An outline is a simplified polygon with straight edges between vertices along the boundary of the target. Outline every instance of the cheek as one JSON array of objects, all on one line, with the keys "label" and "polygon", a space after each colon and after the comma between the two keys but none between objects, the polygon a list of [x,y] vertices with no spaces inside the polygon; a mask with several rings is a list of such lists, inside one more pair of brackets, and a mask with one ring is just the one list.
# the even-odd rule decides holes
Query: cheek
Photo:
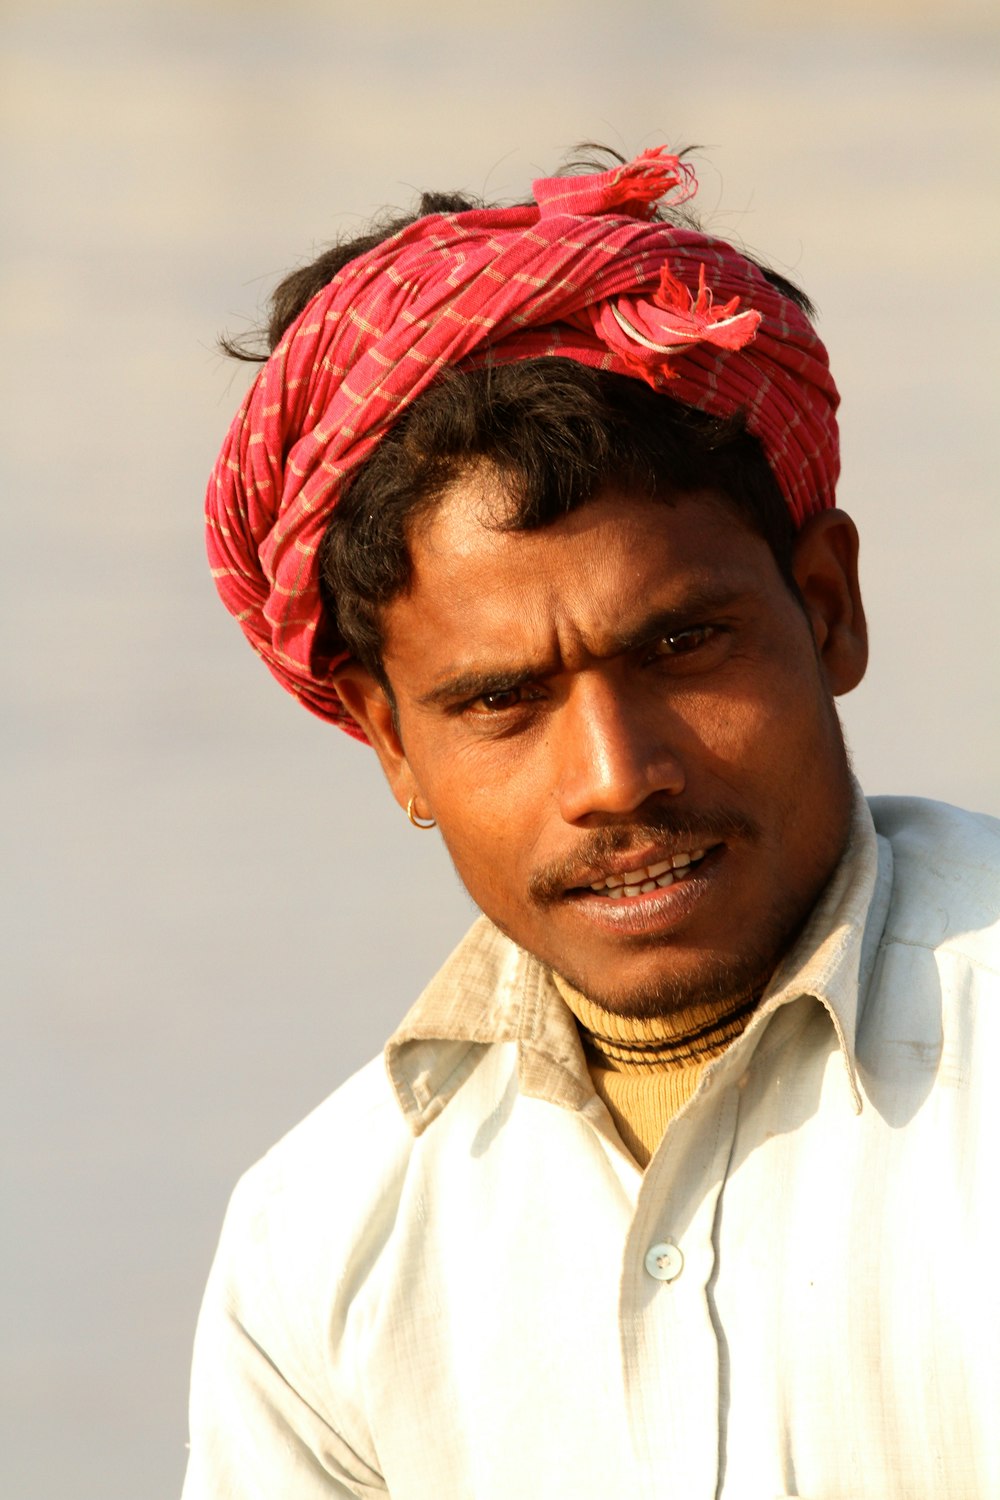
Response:
[{"label": "cheek", "polygon": [[729,734],[720,744],[720,754],[729,758],[716,774],[741,790],[751,811],[781,849],[786,866],[811,881],[814,869],[825,869],[839,850],[850,797],[848,765],[839,718],[811,659],[797,672],[776,674],[768,681],[757,680],[754,691],[730,703]]},{"label": "cheek", "polygon": [[536,830],[523,827],[509,816],[501,825],[491,819],[479,821],[474,817],[459,816],[446,823],[439,822],[439,831],[459,878],[472,900],[504,931],[522,930],[524,921],[522,913],[530,870],[525,869],[525,845]]},{"label": "cheek", "polygon": [[734,787],[770,786],[771,795],[780,795],[809,780],[841,746],[839,723],[809,658],[795,671],[757,669],[713,686],[710,692],[689,693],[673,706],[684,723],[687,740],[687,768],[692,778],[704,773]]},{"label": "cheek", "polygon": [[[760,769],[777,755],[780,744],[791,729],[790,709],[795,712],[796,704],[782,701],[756,683],[740,683],[737,690],[728,685],[675,698],[671,706],[670,734],[678,737],[677,749],[687,762],[687,769],[693,772],[700,768],[720,775],[740,770]],[[681,726],[686,745],[681,742],[677,730]]]},{"label": "cheek", "polygon": [[426,774],[420,782],[436,817],[440,833],[462,881],[480,905],[495,907],[525,886],[525,870],[531,859],[544,818],[543,800],[535,794],[539,780],[537,764],[525,754],[502,756],[484,753],[481,746],[473,753],[463,750],[449,758],[444,771],[438,758],[434,774]]}]

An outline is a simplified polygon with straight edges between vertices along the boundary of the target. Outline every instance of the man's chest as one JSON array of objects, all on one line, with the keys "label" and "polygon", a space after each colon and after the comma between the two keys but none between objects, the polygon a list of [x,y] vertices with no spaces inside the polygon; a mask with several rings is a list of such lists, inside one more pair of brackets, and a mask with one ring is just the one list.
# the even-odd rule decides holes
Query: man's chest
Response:
[{"label": "man's chest", "polygon": [[791,1073],[775,1058],[740,1085],[720,1089],[680,1119],[643,1177],[584,1119],[539,1100],[510,1097],[498,1058],[494,1105],[488,1078],[456,1099],[413,1163],[390,1244],[381,1258],[363,1372],[373,1435],[394,1500],[427,1495],[447,1472],[456,1493],[598,1496],[683,1494],[686,1500],[787,1495],[840,1500],[978,1496],[1000,1490],[994,1420],[1000,1397],[995,1350],[1000,1314],[990,1270],[993,1240],[989,1210],[974,1182],[956,1173],[968,1114],[940,1091],[905,1123],[847,1109],[834,1052],[799,1035]]}]

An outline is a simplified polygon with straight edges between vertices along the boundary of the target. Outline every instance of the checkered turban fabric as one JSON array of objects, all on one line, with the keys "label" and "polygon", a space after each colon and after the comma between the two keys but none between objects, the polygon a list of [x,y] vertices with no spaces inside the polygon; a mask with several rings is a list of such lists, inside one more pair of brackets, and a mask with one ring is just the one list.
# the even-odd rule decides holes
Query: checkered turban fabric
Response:
[{"label": "checkered turban fabric", "polygon": [[359,729],[341,705],[332,676],[344,658],[324,645],[316,550],[344,485],[390,427],[444,368],[557,356],[642,379],[681,402],[724,418],[742,410],[748,428],[759,440],[796,523],[832,504],[838,472],[837,397],[825,350],[804,313],[738,252],[720,239],[652,220],[655,203],[666,196],[680,202],[696,189],[691,168],[660,147],[606,173],[536,181],[533,205],[426,216],[352,261],[311,301],[286,333],[253,384],[228,433],[209,483],[206,506],[207,548],[219,594],[275,677],[310,710],[361,738]]}]

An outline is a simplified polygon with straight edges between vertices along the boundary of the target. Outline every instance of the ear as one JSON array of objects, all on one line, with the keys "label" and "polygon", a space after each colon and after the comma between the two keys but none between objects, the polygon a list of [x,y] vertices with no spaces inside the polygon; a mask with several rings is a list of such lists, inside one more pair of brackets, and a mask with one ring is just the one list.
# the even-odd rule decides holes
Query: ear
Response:
[{"label": "ear", "polygon": [[393,707],[383,687],[367,669],[355,662],[348,662],[336,675],[336,689],[345,707],[364,732],[375,751],[394,797],[403,810],[419,789],[409,765],[400,735]]},{"label": "ear", "polygon": [[848,514],[832,508],[809,518],[798,533],[793,554],[793,573],[806,608],[820,661],[831,693],[836,696],[850,692],[863,678],[868,658],[867,630],[858,577],[859,540],[856,527]]}]

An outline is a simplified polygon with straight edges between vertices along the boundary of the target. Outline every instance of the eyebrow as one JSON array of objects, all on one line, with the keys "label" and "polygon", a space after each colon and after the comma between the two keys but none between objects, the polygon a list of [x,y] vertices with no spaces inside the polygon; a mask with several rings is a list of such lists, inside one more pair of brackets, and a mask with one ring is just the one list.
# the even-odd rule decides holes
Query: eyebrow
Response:
[{"label": "eyebrow", "polygon": [[[692,590],[681,604],[651,612],[626,631],[609,634],[607,649],[600,654],[611,657],[626,654],[654,640],[703,622],[705,616],[727,609],[747,594],[745,589],[728,586]],[[473,667],[446,677],[416,700],[420,706],[439,706],[469,701],[494,693],[517,688],[550,674],[558,668],[549,663],[512,662],[508,665]]]}]

